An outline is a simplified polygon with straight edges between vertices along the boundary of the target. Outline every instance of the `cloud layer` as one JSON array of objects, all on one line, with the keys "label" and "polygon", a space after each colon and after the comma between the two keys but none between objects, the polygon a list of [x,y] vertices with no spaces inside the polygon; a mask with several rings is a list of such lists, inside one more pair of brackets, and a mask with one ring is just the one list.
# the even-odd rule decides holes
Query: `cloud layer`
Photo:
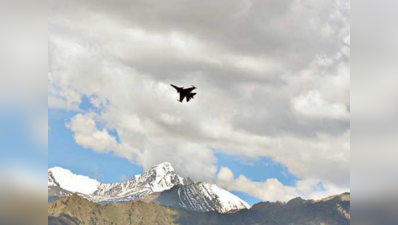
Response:
[{"label": "cloud layer", "polygon": [[[146,168],[163,161],[169,161],[184,174],[200,180],[219,182],[225,187],[229,186],[218,179],[227,173],[222,170],[217,175],[218,167],[214,151],[246,157],[258,157],[267,156],[286,166],[291,173],[305,180],[310,180],[347,190],[350,184],[350,5],[344,1],[321,0],[289,1],[257,1],[253,0],[191,1],[174,0],[166,2],[154,0],[114,1],[88,1],[82,2],[50,1],[49,36],[49,61],[50,65],[49,90],[49,107],[76,109],[83,96],[88,96],[94,106],[98,107],[98,112],[81,112],[71,120],[68,126],[74,133],[77,143],[97,151],[110,151]],[[268,180],[261,184],[252,182],[243,176],[229,176],[234,186],[228,188],[245,192],[265,200],[284,200],[302,193],[295,187],[278,187],[283,184],[276,180]],[[198,96],[188,104],[179,104],[170,83],[185,86],[193,84],[198,87]],[[276,189],[282,193],[266,195],[257,194],[255,189]],[[120,141],[108,133],[109,129],[117,131]]]}]

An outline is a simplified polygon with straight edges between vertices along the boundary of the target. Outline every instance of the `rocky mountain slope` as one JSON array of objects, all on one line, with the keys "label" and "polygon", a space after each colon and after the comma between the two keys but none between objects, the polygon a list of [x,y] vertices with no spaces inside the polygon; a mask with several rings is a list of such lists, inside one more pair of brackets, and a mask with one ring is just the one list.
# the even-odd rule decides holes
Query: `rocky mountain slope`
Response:
[{"label": "rocky mountain slope", "polygon": [[48,182],[49,202],[53,201],[60,197],[71,195],[71,193],[77,193],[81,196],[94,202],[101,203],[117,203],[133,201],[140,199],[147,202],[155,201],[163,205],[169,206],[202,212],[215,211],[222,213],[232,212],[251,207],[248,204],[236,196],[221,188],[213,184],[199,182],[195,184],[190,178],[184,178],[178,175],[170,163],[165,162],[151,168],[141,175],[137,175],[123,182],[111,184],[104,184],[88,177],[74,174],[68,170],[57,167],[49,169],[48,174]]},{"label": "rocky mountain slope", "polygon": [[188,209],[201,212],[216,211],[222,213],[230,213],[244,209],[251,208],[248,204],[229,192],[224,190],[213,184],[200,182],[196,183],[192,183],[187,185],[178,185],[169,190],[158,193],[154,193],[139,200],[146,202],[155,202],[165,206],[171,206],[169,207]]},{"label": "rocky mountain slope", "polygon": [[163,206],[154,202],[147,203],[139,201],[127,202],[119,204],[96,204],[75,194],[71,196],[64,197],[52,203],[48,204],[48,225],[81,225],[85,224],[108,225],[142,224],[149,225],[155,224],[160,225],[285,225],[289,224],[294,225],[350,225],[350,194],[346,193],[338,196],[334,196],[320,201],[306,201],[298,198],[292,200],[287,203],[259,203],[251,208],[228,214],[222,214],[215,212],[209,212],[205,213],[190,211]]}]

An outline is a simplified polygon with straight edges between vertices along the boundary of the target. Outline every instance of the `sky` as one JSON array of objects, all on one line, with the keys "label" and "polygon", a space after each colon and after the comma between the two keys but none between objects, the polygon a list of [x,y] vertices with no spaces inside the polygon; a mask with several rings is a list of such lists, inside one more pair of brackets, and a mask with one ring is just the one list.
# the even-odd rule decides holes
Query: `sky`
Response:
[{"label": "sky", "polygon": [[[171,162],[179,174],[190,177],[194,180],[214,183],[236,194],[251,204],[261,201],[286,201],[296,197],[317,199],[350,190],[350,2],[341,0],[231,0],[209,1],[180,0],[160,1],[156,0],[74,1],[49,1],[48,38],[48,167],[61,166],[79,174],[87,175],[106,183],[122,181],[164,161]],[[195,85],[198,89],[194,100],[183,104],[176,101],[177,94],[170,84],[181,86]]]},{"label": "sky", "polygon": [[[27,192],[31,191],[45,193],[45,179],[40,176],[47,168],[48,127],[47,112],[47,88],[45,76],[48,72],[47,61],[47,27],[42,22],[47,20],[41,3],[23,2],[16,0],[1,4],[0,11],[0,28],[3,32],[0,38],[0,180],[2,180],[0,187],[2,193],[15,194],[4,191],[3,188],[15,191],[22,189]],[[9,187],[18,182],[19,188]],[[30,187],[25,189],[20,187]]]}]

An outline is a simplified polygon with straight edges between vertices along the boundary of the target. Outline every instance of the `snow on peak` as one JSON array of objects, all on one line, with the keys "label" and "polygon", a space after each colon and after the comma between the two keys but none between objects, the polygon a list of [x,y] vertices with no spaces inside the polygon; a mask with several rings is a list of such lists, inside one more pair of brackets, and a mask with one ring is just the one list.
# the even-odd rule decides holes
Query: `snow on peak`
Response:
[{"label": "snow on peak", "polygon": [[170,162],[164,162],[162,163],[157,165],[153,167],[146,171],[143,175],[143,177],[148,178],[149,183],[152,187],[153,192],[162,192],[162,191],[170,189],[176,185],[181,184],[183,184],[183,178],[176,174],[174,169]]},{"label": "snow on peak", "polygon": [[74,174],[69,170],[58,167],[53,167],[48,170],[48,186],[59,186],[64,189],[72,192],[76,192],[88,195],[94,193],[97,189],[100,184],[100,182],[96,180],[90,178],[86,176],[78,175]]},{"label": "snow on peak", "polygon": [[148,170],[141,175],[137,175],[123,182],[110,184],[103,184],[98,181],[85,176],[73,174],[70,170],[64,169],[59,167],[55,167],[48,170],[48,186],[57,186],[71,192],[75,192],[83,194],[92,201],[99,202],[119,202],[135,200],[157,192],[159,193],[180,185],[186,193],[185,197],[195,209],[204,211],[215,210],[221,213],[225,213],[240,210],[245,208],[249,209],[250,205],[235,195],[213,184],[205,183],[201,182],[195,183],[188,178],[183,178],[176,173],[172,165],[168,162],[164,162],[153,167]]},{"label": "snow on peak", "polygon": [[250,209],[250,205],[235,195],[221,188],[214,184],[205,183],[201,183],[203,188],[209,193],[212,193],[218,197],[218,200],[221,206],[221,209],[217,210],[221,213],[226,213],[226,212],[238,210],[243,209]]},{"label": "snow on peak", "polygon": [[165,174],[169,172],[175,172],[175,171],[171,163],[167,162],[162,162],[164,163],[161,163],[149,169],[149,171],[156,171],[156,172],[161,174]]},{"label": "snow on peak", "polygon": [[59,186],[59,185],[55,180],[52,174],[52,172],[48,171],[48,186]]}]

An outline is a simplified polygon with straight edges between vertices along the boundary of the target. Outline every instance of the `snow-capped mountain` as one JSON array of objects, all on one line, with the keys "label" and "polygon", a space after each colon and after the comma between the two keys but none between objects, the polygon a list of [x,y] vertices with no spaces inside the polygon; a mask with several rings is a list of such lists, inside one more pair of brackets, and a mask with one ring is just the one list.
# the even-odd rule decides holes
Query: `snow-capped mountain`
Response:
[{"label": "snow-capped mountain", "polygon": [[96,191],[101,183],[96,180],[90,178],[86,176],[78,175],[74,174],[69,170],[58,167],[54,167],[48,170],[48,186],[57,186],[69,191],[72,192],[83,193],[81,194],[89,195]]},{"label": "snow-capped mountain", "polygon": [[53,186],[58,186],[60,185],[56,182],[54,177],[53,176],[52,172],[49,170],[48,171],[48,187]]},{"label": "snow-capped mountain", "polygon": [[48,179],[49,197],[51,192],[56,194],[60,189],[65,196],[72,191],[92,201],[100,203],[114,203],[138,200],[159,202],[158,203],[169,206],[204,212],[209,211],[216,211],[223,213],[249,208],[248,204],[236,196],[225,190],[213,184],[199,182],[195,184],[190,178],[184,178],[178,175],[170,163],[165,162],[151,168],[141,175],[137,175],[125,181],[111,184],[104,184],[88,177],[74,174],[71,171],[57,167],[49,169],[48,174]]},{"label": "snow-capped mountain", "polygon": [[190,210],[204,212],[213,211],[217,211],[221,213],[229,213],[238,211],[242,209],[249,209],[250,207],[248,204],[236,196],[214,184],[199,182],[197,183],[193,183],[186,185],[178,185],[169,190],[158,193],[154,193],[144,197],[140,200],[147,202],[156,202],[162,205],[169,206],[176,208],[182,208]]},{"label": "snow-capped mountain", "polygon": [[177,185],[186,184],[186,180],[181,177],[175,173],[174,169],[170,163],[166,162],[153,167],[141,175],[137,175],[123,182],[111,184],[100,184],[95,192],[90,195],[94,201],[99,202],[118,202],[129,201],[137,199],[153,193],[160,192],[168,190]]}]

